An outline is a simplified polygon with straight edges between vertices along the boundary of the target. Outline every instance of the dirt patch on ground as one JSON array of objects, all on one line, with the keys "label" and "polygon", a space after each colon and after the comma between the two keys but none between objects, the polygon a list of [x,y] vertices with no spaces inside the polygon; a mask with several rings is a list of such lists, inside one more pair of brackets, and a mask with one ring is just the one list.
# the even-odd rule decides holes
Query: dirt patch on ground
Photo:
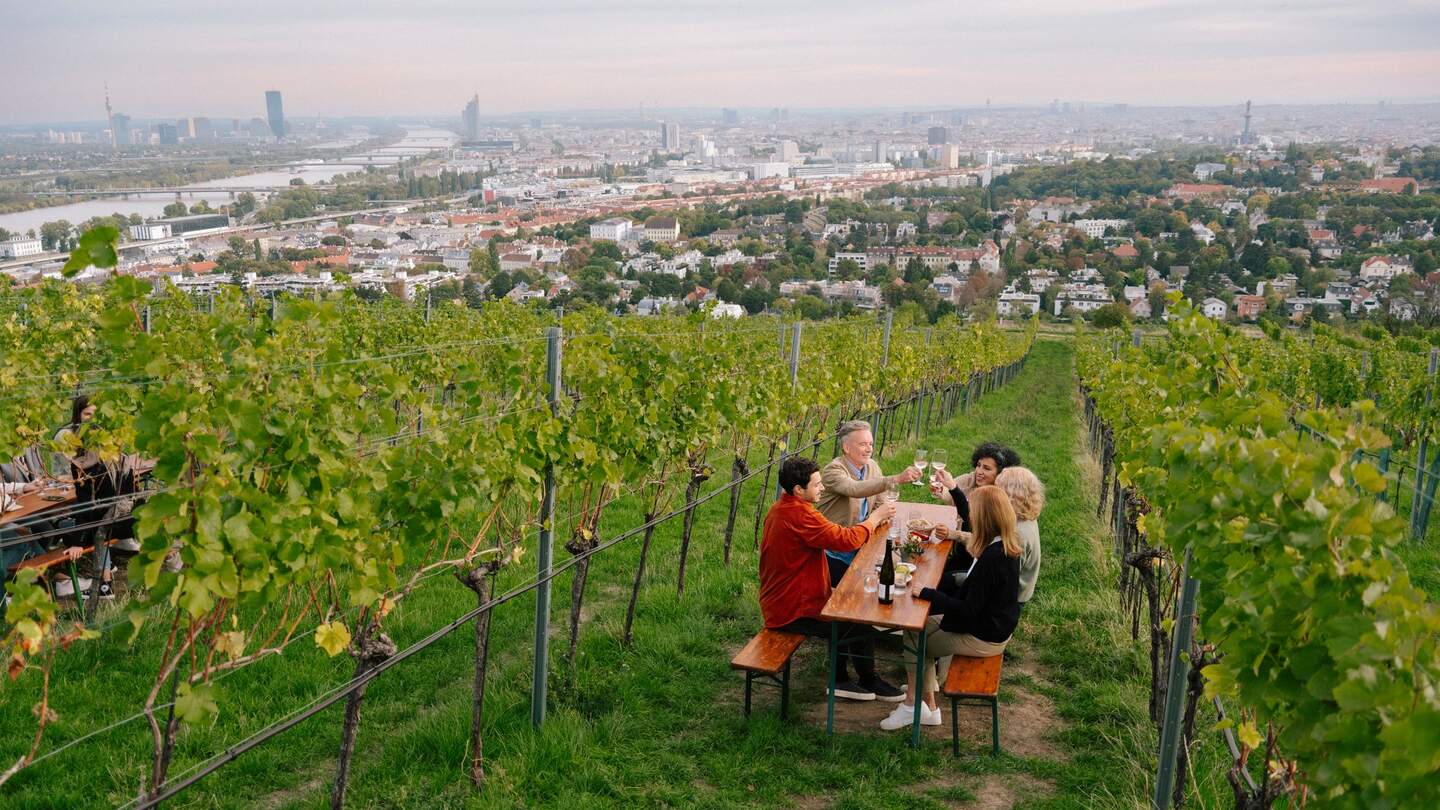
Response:
[{"label": "dirt patch on ground", "polygon": [[[1017,645],[1017,656],[1005,663],[1005,672],[1012,677],[1002,676],[1000,714],[1002,752],[1016,756],[1064,761],[1068,757],[1055,741],[1063,727],[1052,701],[1029,684],[1045,685],[1047,681],[1034,656],[1022,643]],[[793,717],[822,730],[826,724],[825,674],[812,667],[798,667],[792,676],[790,709]],[[878,724],[896,708],[893,702],[836,700],[834,726],[837,733],[904,735],[910,731],[883,732]],[[958,716],[962,754],[988,752],[991,746],[991,716],[988,706],[960,705]],[[924,738],[949,744],[951,737],[951,717],[949,701],[941,696],[939,703],[942,713],[942,726],[921,726]],[[753,711],[778,711],[778,694],[773,689],[757,689]],[[725,703],[743,701],[743,682],[737,676],[737,684],[722,699]],[[905,679],[897,671],[887,671],[883,676],[899,686]]]},{"label": "dirt patch on ground", "polygon": [[275,810],[314,795],[326,784],[328,777],[318,775],[310,778],[293,788],[271,793],[258,800],[255,806],[267,810]]},{"label": "dirt patch on ground", "polygon": [[1053,791],[1050,783],[1019,774],[1006,776],[994,775],[986,777],[978,789],[975,801],[955,805],[982,810],[1007,810],[1014,807],[1021,797],[1029,799],[1047,795]]}]

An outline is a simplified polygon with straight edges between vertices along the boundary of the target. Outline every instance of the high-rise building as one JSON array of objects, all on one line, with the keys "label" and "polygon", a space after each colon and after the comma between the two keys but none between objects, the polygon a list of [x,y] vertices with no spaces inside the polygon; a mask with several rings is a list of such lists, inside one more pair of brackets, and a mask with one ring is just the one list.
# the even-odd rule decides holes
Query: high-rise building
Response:
[{"label": "high-rise building", "polygon": [[873,160],[878,163],[886,161],[888,149],[885,143],[877,140],[874,145]]},{"label": "high-rise building", "polygon": [[198,117],[190,119],[193,132],[193,137],[200,142],[211,142],[215,140],[215,131],[213,125],[208,117]]},{"label": "high-rise building", "polygon": [[131,144],[131,137],[130,126],[131,118],[127,115],[120,113],[116,113],[111,116],[112,144],[117,146]]},{"label": "high-rise building", "polygon": [[479,141],[479,103],[478,94],[475,94],[462,111],[462,126],[464,139],[468,141]]},{"label": "high-rise building", "polygon": [[942,126],[933,126],[928,129],[928,144],[933,146],[942,145],[948,142],[948,130]]},{"label": "high-rise building", "polygon": [[196,138],[195,118],[184,118],[177,120],[176,127],[179,137],[192,140]]},{"label": "high-rise building", "polygon": [[277,90],[270,90],[265,93],[269,129],[277,139],[284,138],[286,131],[281,92]]},{"label": "high-rise building", "polygon": [[799,146],[794,140],[783,140],[779,146],[779,156],[780,160],[788,163],[799,158]]},{"label": "high-rise building", "polygon": [[154,132],[158,136],[158,140],[161,145],[172,145],[178,143],[178,130],[174,125],[168,124],[158,124],[154,126]]},{"label": "high-rise building", "polygon": [[740,118],[738,111],[739,110],[727,108],[722,111],[722,116],[724,124],[728,126],[734,126],[739,124]]},{"label": "high-rise building", "polygon": [[662,141],[662,147],[668,151],[674,151],[680,149],[680,136],[678,123],[662,123],[660,127],[660,133]]},{"label": "high-rise building", "polygon": [[953,144],[944,144],[939,147],[938,154],[938,162],[941,168],[946,169],[954,169],[958,168],[960,151],[958,146]]}]

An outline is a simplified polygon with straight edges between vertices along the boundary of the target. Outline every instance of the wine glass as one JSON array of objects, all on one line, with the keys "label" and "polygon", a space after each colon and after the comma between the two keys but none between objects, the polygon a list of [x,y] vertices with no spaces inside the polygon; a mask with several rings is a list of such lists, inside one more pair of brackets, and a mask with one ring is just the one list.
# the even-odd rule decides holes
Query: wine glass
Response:
[{"label": "wine glass", "polygon": [[899,500],[899,490],[897,484],[892,481],[888,483],[881,497],[881,503],[897,503]]},{"label": "wine glass", "polygon": [[938,481],[938,473],[942,472],[946,469],[948,462],[948,451],[941,449],[931,451],[929,463],[935,474],[931,477],[932,483]]},{"label": "wine glass", "polygon": [[927,451],[924,449],[916,448],[913,464],[922,474],[921,477],[912,482],[916,485],[922,485],[923,471],[927,464]]}]

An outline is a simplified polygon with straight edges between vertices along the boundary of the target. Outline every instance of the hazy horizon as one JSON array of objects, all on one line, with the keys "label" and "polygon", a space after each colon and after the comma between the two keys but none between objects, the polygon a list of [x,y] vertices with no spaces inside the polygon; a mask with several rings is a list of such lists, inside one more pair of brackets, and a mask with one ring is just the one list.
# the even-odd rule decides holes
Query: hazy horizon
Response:
[{"label": "hazy horizon", "polygon": [[332,0],[299,3],[257,0],[239,7],[187,9],[152,0],[121,5],[62,0],[11,9],[0,38],[0,125],[103,121],[106,82],[114,109],[141,120],[192,116],[264,117],[264,90],[281,89],[288,117],[382,118],[455,116],[471,94],[480,94],[482,117],[551,111],[789,107],[793,110],[920,110],[983,106],[988,97],[998,107],[1041,106],[1054,100],[1147,107],[1231,106],[1252,98],[1258,106],[1440,102],[1440,4],[1415,0],[1376,3],[1217,1],[1199,9],[1178,0],[1117,0],[1083,12],[1060,0],[960,4],[923,0],[878,5],[847,0],[800,0],[784,4],[737,0],[723,6],[684,0],[619,0],[611,3],[541,0],[523,8],[500,4],[481,10],[456,0],[423,0],[358,7]]}]

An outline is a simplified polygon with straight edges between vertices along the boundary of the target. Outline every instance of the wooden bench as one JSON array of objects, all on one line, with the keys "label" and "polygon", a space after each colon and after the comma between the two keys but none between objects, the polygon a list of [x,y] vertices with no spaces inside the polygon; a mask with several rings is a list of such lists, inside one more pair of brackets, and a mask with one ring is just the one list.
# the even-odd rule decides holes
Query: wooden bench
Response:
[{"label": "wooden bench", "polygon": [[962,701],[974,705],[987,705],[991,708],[992,720],[992,756],[998,756],[1000,752],[998,711],[998,696],[1003,656],[999,655],[980,658],[954,655],[942,691],[951,700],[952,750],[954,756],[959,756],[958,706]]},{"label": "wooden bench", "polygon": [[[52,568],[58,565],[64,564],[68,565],[73,585],[77,590],[74,598],[79,602],[80,596],[78,590],[80,582],[76,565],[77,560],[69,559],[66,554],[67,548],[61,547],[33,557],[27,558],[9,566],[9,572],[13,574],[26,569],[36,569],[43,576]],[[95,545],[88,545],[81,548],[81,556],[94,551]],[[114,544],[115,540],[107,540],[104,545],[109,546]]]},{"label": "wooden bench", "polygon": [[781,691],[780,718],[786,719],[788,712],[788,701],[791,657],[804,640],[805,635],[768,629],[761,629],[730,662],[731,668],[745,673],[744,716],[750,716],[752,684],[756,679],[768,680],[778,685]]}]

